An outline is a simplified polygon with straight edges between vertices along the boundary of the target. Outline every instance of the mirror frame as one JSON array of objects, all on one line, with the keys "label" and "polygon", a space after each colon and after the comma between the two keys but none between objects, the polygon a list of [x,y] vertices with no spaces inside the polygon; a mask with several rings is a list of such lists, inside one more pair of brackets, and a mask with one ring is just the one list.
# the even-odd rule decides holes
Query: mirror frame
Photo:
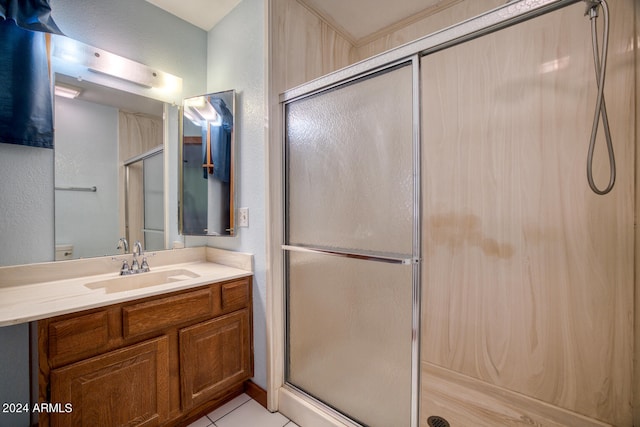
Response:
[{"label": "mirror frame", "polygon": [[[237,117],[236,113],[237,97],[235,89],[209,93],[184,99],[179,111],[179,134],[180,138],[179,151],[179,169],[178,174],[179,190],[178,211],[179,233],[184,236],[228,237],[233,237],[237,235],[235,208],[236,204],[235,179],[236,175],[236,152],[237,148],[236,133]],[[188,100],[203,97],[209,97],[223,94],[227,97],[231,97],[231,103],[230,110],[233,117],[233,122],[231,131],[230,142],[229,189],[229,222],[224,230],[225,234],[214,232],[215,233],[204,232],[200,234],[189,231],[185,233],[184,224],[184,209],[185,205],[184,200],[184,150],[185,142],[184,127],[185,113],[184,115],[185,104]],[[207,199],[207,212],[209,212],[210,204]]]}]

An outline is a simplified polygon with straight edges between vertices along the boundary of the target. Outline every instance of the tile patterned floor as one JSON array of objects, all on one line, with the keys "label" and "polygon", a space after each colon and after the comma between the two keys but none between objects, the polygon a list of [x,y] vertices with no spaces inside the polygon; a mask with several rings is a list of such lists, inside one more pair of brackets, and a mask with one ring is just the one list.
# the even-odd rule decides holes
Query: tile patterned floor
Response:
[{"label": "tile patterned floor", "polygon": [[189,425],[189,427],[294,427],[299,427],[293,422],[289,420],[280,413],[271,413],[258,403],[244,393],[200,419]]}]

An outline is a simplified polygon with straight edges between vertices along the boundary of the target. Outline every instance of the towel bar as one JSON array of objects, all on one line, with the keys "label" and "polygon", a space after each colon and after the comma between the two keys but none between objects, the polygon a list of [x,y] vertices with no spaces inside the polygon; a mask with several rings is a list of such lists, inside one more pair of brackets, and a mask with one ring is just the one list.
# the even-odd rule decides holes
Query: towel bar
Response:
[{"label": "towel bar", "polygon": [[95,186],[91,187],[55,187],[55,190],[64,191],[76,191],[93,192],[97,192],[97,188],[98,187]]}]

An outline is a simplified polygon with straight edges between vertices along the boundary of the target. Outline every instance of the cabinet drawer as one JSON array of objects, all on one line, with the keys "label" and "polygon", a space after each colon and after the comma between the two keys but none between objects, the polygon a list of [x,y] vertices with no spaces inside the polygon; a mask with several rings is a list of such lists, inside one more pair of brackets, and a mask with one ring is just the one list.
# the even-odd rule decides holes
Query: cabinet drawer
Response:
[{"label": "cabinet drawer", "polygon": [[49,356],[53,366],[58,366],[62,364],[78,360],[95,355],[107,349],[109,343],[108,322],[108,318],[107,311],[100,311],[68,319],[57,321],[50,323],[48,328],[49,350]]},{"label": "cabinet drawer", "polygon": [[128,306],[122,309],[123,321],[123,334],[125,339],[134,336],[161,330],[170,326],[207,317],[213,314],[215,306],[212,291],[208,288],[200,290]]},{"label": "cabinet drawer", "polygon": [[228,312],[243,308],[248,305],[250,293],[249,285],[249,281],[243,280],[223,284],[221,288],[222,309],[224,312]]}]

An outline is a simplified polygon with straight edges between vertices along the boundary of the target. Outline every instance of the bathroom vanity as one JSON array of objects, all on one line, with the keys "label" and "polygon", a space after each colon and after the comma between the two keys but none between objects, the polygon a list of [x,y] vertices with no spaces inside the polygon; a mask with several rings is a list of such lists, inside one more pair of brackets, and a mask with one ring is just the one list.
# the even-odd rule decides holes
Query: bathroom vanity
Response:
[{"label": "bathroom vanity", "polygon": [[[253,376],[252,289],[251,256],[206,248],[195,248],[175,251],[162,251],[150,259],[151,271],[133,276],[119,276],[117,265],[112,258],[73,261],[24,266],[23,274],[31,278],[20,278],[15,267],[3,269],[0,293],[4,297],[0,304],[1,324],[37,320],[38,342],[39,426],[56,426],[137,425],[144,426],[185,425],[245,390],[245,382]],[[73,266],[79,272],[100,270],[102,260],[102,268],[115,267],[116,272],[63,278]],[[10,286],[12,282],[40,277],[46,269],[57,280]],[[36,306],[31,310],[21,310],[24,316],[13,321],[7,317],[11,299],[17,307]],[[65,274],[59,264],[66,264]]]}]

